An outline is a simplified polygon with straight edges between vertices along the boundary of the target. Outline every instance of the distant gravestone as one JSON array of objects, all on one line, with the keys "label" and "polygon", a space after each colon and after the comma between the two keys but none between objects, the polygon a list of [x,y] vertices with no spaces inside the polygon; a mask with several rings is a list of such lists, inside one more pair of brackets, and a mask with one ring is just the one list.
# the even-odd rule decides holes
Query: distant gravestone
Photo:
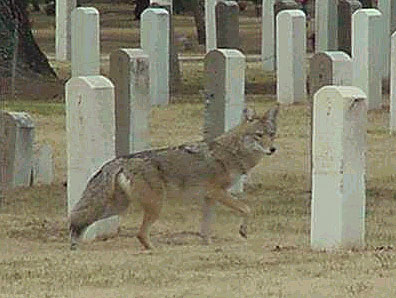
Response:
[{"label": "distant gravestone", "polygon": [[[277,21],[277,16],[281,11],[286,10],[292,10],[301,9],[301,4],[293,0],[276,0],[274,4],[274,20],[273,18],[274,25],[274,53],[276,53],[276,49],[277,29],[277,24],[276,19]],[[277,57],[275,54],[275,69],[277,64],[276,61]]]},{"label": "distant gravestone", "polygon": [[312,150],[313,156],[312,185],[311,222],[311,248],[331,250],[341,248],[354,248],[364,245],[365,223],[365,165],[367,122],[367,98],[363,91],[353,86],[325,86],[314,95]]},{"label": "distant gravestone", "polygon": [[310,59],[310,94],[314,95],[321,87],[329,85],[339,85],[348,86],[352,85],[352,61],[350,57],[345,52],[339,51],[327,51],[323,52],[317,53]]},{"label": "distant gravestone", "polygon": [[206,46],[206,53],[210,51],[211,50],[216,49],[216,22],[215,7],[217,3],[220,0],[205,0],[205,24]]},{"label": "distant gravestone", "polygon": [[33,157],[34,124],[31,118],[27,113],[21,112],[12,112],[0,111],[0,164],[2,168],[0,172],[0,182],[3,188],[22,186],[30,186],[31,182],[31,177]]},{"label": "distant gravestone", "polygon": [[114,84],[115,88],[115,118],[116,124],[115,136],[116,156],[127,155],[134,152],[143,150],[148,148],[148,139],[149,135],[148,116],[150,110],[149,77],[149,57],[140,49],[120,49],[111,53],[110,58],[110,78]]},{"label": "distant gravestone", "polygon": [[216,17],[216,36],[217,40],[216,42],[217,48],[223,48],[238,49],[240,48],[239,27],[239,7],[237,2],[233,1],[219,1],[216,5],[215,9]]},{"label": "distant gravestone", "polygon": [[322,0],[320,1],[315,1],[315,52],[330,51],[334,51],[338,49],[337,40],[337,27],[338,23],[337,10],[337,0]]},{"label": "distant gravestone", "polygon": [[378,0],[378,10],[382,12],[383,18],[383,42],[384,47],[383,60],[384,65],[383,68],[383,78],[388,79],[390,74],[390,41],[391,35],[396,29],[396,0]]},{"label": "distant gravestone", "polygon": [[96,8],[88,7],[79,7],[73,10],[71,18],[72,18],[72,24],[71,45],[72,49],[71,56],[72,77],[83,76],[94,76],[100,74],[100,48],[99,13]]},{"label": "distant gravestone", "polygon": [[262,66],[264,71],[275,71],[275,56],[276,50],[275,45],[276,47],[275,38],[275,29],[274,6],[275,0],[262,0],[262,23],[261,25],[262,29],[261,52],[261,56]]},{"label": "distant gravestone", "polygon": [[51,146],[47,144],[40,146],[36,147],[34,151],[33,172],[33,176],[32,180],[33,184],[52,184],[54,177],[54,173],[53,154]]},{"label": "distant gravestone", "polygon": [[76,0],[56,0],[56,23],[55,42],[55,46],[56,60],[61,61],[70,61],[71,57],[71,14],[72,10],[76,7]]},{"label": "distant gravestone", "polygon": [[180,84],[181,78],[179,63],[178,54],[178,50],[175,39],[174,19],[173,14],[173,5],[172,0],[150,0],[151,7],[156,7],[163,8],[167,10],[169,14],[169,76],[170,92],[173,93],[177,90]]},{"label": "distant gravestone", "polygon": [[382,103],[382,73],[381,69],[383,61],[382,54],[383,56],[382,27],[382,15],[377,9],[359,9],[352,15],[352,49],[353,77],[352,81],[353,85],[359,87],[366,93],[368,100],[368,108],[371,109],[379,108]]},{"label": "distant gravestone", "polygon": [[305,68],[306,62],[306,30],[305,32],[306,21],[305,14],[300,10],[286,10],[279,13],[277,19],[277,99],[279,103],[289,104],[305,100],[306,96],[306,72]]},{"label": "distant gravestone", "polygon": [[170,69],[169,64],[169,27],[169,14],[167,10],[160,8],[148,8],[141,14],[141,47],[145,53],[149,56],[150,66],[149,65],[150,81],[150,100],[152,105],[167,105],[169,102],[169,73]]},{"label": "distant gravestone", "polygon": [[[245,107],[244,93],[245,93],[245,79],[246,58],[240,51],[233,49],[215,49],[206,54],[204,62],[204,73],[205,103],[206,101],[204,128],[204,137],[206,141],[210,141],[239,124],[242,118],[242,114]],[[243,185],[245,177],[240,178],[230,190],[234,193],[239,193],[243,191]]]},{"label": "distant gravestone", "polygon": [[338,5],[338,50],[343,51],[350,55],[351,55],[351,42],[352,14],[358,9],[362,8],[360,1],[356,0],[339,0]]},{"label": "distant gravestone", "polygon": [[[114,87],[110,80],[102,76],[83,76],[71,78],[66,85],[66,128],[67,150],[67,181],[68,213],[70,213],[73,207],[79,200],[91,176],[106,162],[115,157],[115,118]],[[118,230],[118,217],[115,216],[90,225],[82,235],[81,240],[90,240],[96,237],[102,237],[114,235]]]},{"label": "distant gravestone", "polygon": [[396,131],[396,32],[394,32],[391,37],[391,41],[390,72],[390,132],[395,135]]}]

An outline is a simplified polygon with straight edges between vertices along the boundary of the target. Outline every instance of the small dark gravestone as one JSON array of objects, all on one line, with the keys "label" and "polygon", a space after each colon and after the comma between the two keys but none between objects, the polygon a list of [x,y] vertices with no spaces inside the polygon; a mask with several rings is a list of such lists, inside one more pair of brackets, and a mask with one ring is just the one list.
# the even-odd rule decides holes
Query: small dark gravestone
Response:
[{"label": "small dark gravestone", "polygon": [[223,48],[238,49],[240,48],[239,27],[239,7],[237,1],[221,1],[216,4],[215,10],[216,18],[216,40],[217,48]]},{"label": "small dark gravestone", "polygon": [[352,18],[352,14],[358,9],[362,8],[362,4],[357,0],[339,0],[338,5],[338,49],[347,53],[351,56],[351,38]]},{"label": "small dark gravestone", "polygon": [[[293,0],[276,0],[274,4],[274,53],[276,53],[276,40],[277,24],[276,20],[278,13],[282,11],[282,10],[295,9],[301,9],[302,7],[303,6],[299,3]],[[276,66],[276,54],[275,56],[275,60],[274,62]]]}]

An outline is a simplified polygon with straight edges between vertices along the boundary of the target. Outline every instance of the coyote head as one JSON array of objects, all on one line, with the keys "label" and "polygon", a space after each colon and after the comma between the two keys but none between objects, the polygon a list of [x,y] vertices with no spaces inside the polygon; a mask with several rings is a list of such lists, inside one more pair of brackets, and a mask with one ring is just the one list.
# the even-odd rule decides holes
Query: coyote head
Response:
[{"label": "coyote head", "polygon": [[276,151],[276,149],[273,145],[274,140],[276,132],[276,119],[279,107],[277,106],[267,111],[264,116],[257,116],[254,111],[245,108],[244,115],[244,122],[241,127],[243,131],[243,140],[245,147],[262,154],[270,155]]}]

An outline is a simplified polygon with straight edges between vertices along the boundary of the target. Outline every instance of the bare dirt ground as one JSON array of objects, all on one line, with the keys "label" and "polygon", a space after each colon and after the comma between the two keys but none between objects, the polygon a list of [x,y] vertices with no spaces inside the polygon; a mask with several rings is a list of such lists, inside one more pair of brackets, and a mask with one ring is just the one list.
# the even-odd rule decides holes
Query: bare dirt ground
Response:
[{"label": "bare dirt ground", "polygon": [[[15,189],[8,192],[0,203],[0,297],[226,297],[396,297],[396,260],[394,243],[396,238],[396,181],[395,168],[396,140],[387,131],[389,118],[387,108],[369,113],[367,170],[366,245],[362,248],[347,251],[325,252],[312,251],[309,246],[310,228],[310,201],[308,168],[310,133],[310,105],[306,103],[281,107],[276,154],[264,160],[250,175],[246,188],[246,203],[254,210],[250,221],[248,240],[241,239],[238,234],[239,218],[223,207],[218,207],[212,245],[204,246],[197,235],[200,219],[200,203],[192,199],[188,203],[177,200],[166,202],[161,218],[153,228],[152,239],[156,248],[149,252],[144,252],[135,237],[141,218],[140,207],[134,204],[122,219],[121,230],[116,238],[84,244],[76,251],[70,251],[66,215],[66,189],[63,183],[66,179],[65,113],[63,101],[45,101],[39,99],[0,101],[0,108],[15,111],[25,111],[31,114],[36,124],[36,137],[38,144],[49,143],[54,149],[56,175],[54,185]],[[151,146],[175,145],[202,137],[203,105],[198,92],[202,87],[202,63],[187,63],[182,65],[185,89],[175,97],[177,103],[163,108],[154,108],[151,114]],[[137,38],[126,33],[121,29],[133,23],[130,7],[113,6],[126,12],[119,17],[107,7],[102,7],[104,32],[119,32],[120,39],[112,40],[107,36],[101,46],[109,50],[124,46],[124,39],[129,40],[127,45],[136,46]],[[252,86],[247,97],[249,104],[261,112],[274,104],[275,97],[258,94],[266,84],[273,86],[274,74],[263,74],[255,64],[248,64],[246,86]],[[40,46],[53,53],[53,32],[47,27],[54,20],[33,14]],[[66,63],[56,63],[56,69],[62,78],[67,78],[71,66]],[[186,24],[181,33],[192,34],[191,19],[180,16],[179,21]],[[248,34],[244,38],[253,38],[250,44],[259,46],[258,36]],[[256,24],[257,20],[246,17],[247,22]],[[122,25],[114,25],[116,20]]]}]

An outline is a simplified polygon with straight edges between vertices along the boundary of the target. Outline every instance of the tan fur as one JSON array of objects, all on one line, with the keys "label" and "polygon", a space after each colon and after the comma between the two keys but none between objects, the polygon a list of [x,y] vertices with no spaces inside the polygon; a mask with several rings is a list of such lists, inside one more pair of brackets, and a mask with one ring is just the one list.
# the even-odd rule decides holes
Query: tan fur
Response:
[{"label": "tan fur", "polygon": [[201,228],[201,234],[205,243],[210,241],[210,225],[213,213],[213,207],[217,202],[229,207],[245,219],[240,228],[240,234],[246,238],[247,220],[250,210],[246,204],[233,198],[231,194],[227,191],[238,178],[255,167],[264,156],[272,154],[275,150],[272,144],[275,135],[276,127],[275,123],[278,107],[269,110],[263,117],[246,114],[246,118],[240,125],[210,142],[203,141],[171,148],[154,149],[116,158],[105,164],[89,181],[80,201],[74,207],[70,216],[70,228],[73,247],[84,228],[98,220],[122,213],[133,200],[139,201],[144,211],[143,221],[137,236],[142,245],[147,249],[152,248],[149,235],[152,224],[158,219],[162,205],[163,200],[176,195],[188,198],[203,198],[203,216]]}]

